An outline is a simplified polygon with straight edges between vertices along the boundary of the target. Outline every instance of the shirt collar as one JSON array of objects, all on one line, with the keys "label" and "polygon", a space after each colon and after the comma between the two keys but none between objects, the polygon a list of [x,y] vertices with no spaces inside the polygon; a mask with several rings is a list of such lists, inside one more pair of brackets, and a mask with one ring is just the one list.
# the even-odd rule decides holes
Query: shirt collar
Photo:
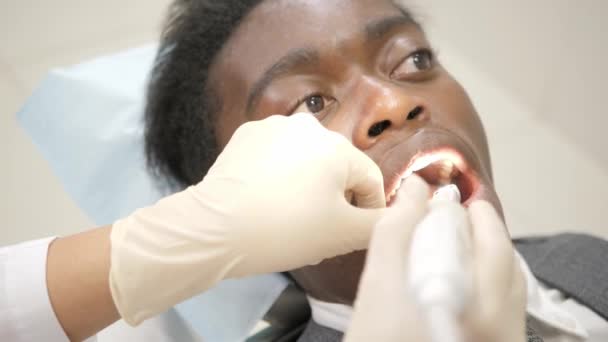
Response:
[{"label": "shirt collar", "polygon": [[552,301],[548,293],[548,289],[541,285],[532,273],[528,265],[520,254],[516,252],[516,255],[520,262],[520,265],[526,279],[527,289],[527,302],[526,311],[529,316],[541,323],[558,330],[584,339],[588,337],[587,332],[576,318]]}]

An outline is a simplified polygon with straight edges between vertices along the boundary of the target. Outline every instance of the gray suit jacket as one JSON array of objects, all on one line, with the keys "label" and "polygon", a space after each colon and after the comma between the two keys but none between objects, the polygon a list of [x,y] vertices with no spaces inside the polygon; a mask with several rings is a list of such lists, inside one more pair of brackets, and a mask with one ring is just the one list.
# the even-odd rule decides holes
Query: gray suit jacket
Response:
[{"label": "gray suit jacket", "polygon": [[[608,321],[608,242],[604,240],[585,235],[573,234],[562,234],[557,236],[520,239],[514,240],[514,245],[528,263],[533,274],[541,281],[571,297],[592,310]],[[281,337],[276,337],[264,341],[289,342],[295,341],[302,342],[336,342],[342,340],[342,333],[326,327],[320,326],[311,320],[306,324],[299,324]],[[541,342],[542,338],[529,327],[527,328],[528,342]]]}]

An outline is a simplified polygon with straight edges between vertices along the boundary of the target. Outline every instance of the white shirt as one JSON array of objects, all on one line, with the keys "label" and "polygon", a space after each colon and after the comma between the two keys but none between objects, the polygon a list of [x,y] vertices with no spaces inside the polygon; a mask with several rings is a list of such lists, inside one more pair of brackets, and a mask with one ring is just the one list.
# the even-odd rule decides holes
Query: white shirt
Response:
[{"label": "white shirt", "polygon": [[[23,342],[43,341],[52,342],[69,342],[69,341],[55,315],[48,296],[46,280],[46,264],[48,247],[53,238],[49,238],[7,247],[0,249],[0,341]],[[87,340],[87,342],[200,342],[203,340],[175,311],[171,310],[149,320],[134,328],[121,321],[114,324],[99,333],[94,337]]]},{"label": "white shirt", "polygon": [[[0,249],[0,341],[28,342],[35,341],[63,342],[68,340],[53,311],[47,291],[46,278],[46,262],[48,246],[53,239],[45,239],[7,247]],[[587,332],[590,342],[608,341],[608,323],[591,311],[572,299],[567,299],[558,291],[545,288],[537,282],[526,266],[524,269],[528,279],[528,312],[535,318],[536,330],[545,338],[545,342],[583,341]],[[114,324],[87,341],[92,342],[199,342],[203,339],[184,321],[174,311],[170,310],[133,328],[121,321]],[[317,323],[342,331],[346,329],[350,315],[350,307],[311,300],[313,318]]]}]

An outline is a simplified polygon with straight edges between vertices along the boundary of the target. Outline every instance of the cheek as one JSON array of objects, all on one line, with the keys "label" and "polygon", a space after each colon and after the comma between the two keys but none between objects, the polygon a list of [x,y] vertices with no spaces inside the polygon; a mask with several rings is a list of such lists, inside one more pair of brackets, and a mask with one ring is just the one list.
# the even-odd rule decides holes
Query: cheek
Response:
[{"label": "cheek", "polygon": [[442,125],[458,134],[469,142],[470,146],[477,150],[480,156],[484,156],[484,164],[489,168],[490,160],[487,139],[483,125],[479,116],[474,106],[465,90],[457,81],[450,77],[445,77],[433,91],[434,100],[430,101],[438,106],[432,112],[438,124]]},{"label": "cheek", "polygon": [[213,118],[216,141],[218,147],[221,151],[226,146],[234,133],[241,125],[250,120],[247,117],[245,109],[246,107],[246,94],[245,81],[233,70],[222,64],[216,66],[210,71],[209,84],[213,84],[213,88],[208,92],[217,99],[218,103],[215,109],[215,114]]},{"label": "cheek", "polygon": [[218,115],[214,126],[215,130],[216,142],[220,150],[223,150],[230,140],[235,132],[240,126],[249,121],[243,111],[238,109],[233,109],[229,107],[225,107]]},{"label": "cheek", "polygon": [[362,251],[326,260],[317,265],[306,267],[290,272],[300,287],[309,295],[323,301],[348,305],[352,305],[355,300],[360,276],[362,272],[366,253]]},{"label": "cheek", "polygon": [[467,127],[472,130],[479,129],[481,125],[479,117],[467,93],[457,81],[450,77],[447,77],[439,82],[432,92],[434,99],[431,103],[439,104],[434,113],[442,116],[442,119],[449,121],[455,125]]},{"label": "cheek", "polygon": [[340,134],[346,137],[352,144],[353,138],[353,133],[357,125],[358,119],[355,115],[334,115],[328,117],[321,121],[322,125],[329,130]]}]

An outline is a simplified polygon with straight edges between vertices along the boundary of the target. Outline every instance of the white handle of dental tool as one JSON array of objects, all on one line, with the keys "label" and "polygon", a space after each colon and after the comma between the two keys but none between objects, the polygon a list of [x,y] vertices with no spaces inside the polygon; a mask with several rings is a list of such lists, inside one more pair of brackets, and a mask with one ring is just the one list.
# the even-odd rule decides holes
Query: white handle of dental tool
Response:
[{"label": "white handle of dental tool", "polygon": [[458,342],[463,341],[463,335],[458,322],[459,316],[463,313],[466,303],[471,297],[471,290],[472,284],[467,251],[470,242],[466,234],[470,231],[468,216],[465,210],[451,202],[460,203],[460,194],[457,187],[452,184],[439,189],[435,194],[430,204],[430,212],[416,228],[413,237],[409,265],[409,280],[410,290],[427,321],[432,341],[437,342]]}]

